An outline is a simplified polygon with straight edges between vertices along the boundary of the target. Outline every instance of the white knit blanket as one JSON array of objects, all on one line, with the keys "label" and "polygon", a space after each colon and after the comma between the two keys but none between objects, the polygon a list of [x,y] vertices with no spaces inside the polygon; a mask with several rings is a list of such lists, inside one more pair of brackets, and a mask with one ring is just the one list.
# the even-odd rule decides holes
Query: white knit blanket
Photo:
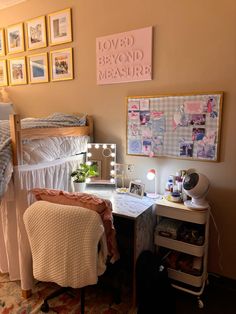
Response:
[{"label": "white knit blanket", "polygon": [[91,210],[85,208],[73,206],[55,204],[44,201],[37,201],[30,206],[25,212],[23,217],[31,248],[33,261],[33,273],[35,278],[41,281],[54,282],[62,286],[67,287],[78,288],[89,285],[96,284],[99,276],[106,270],[107,248],[103,224],[99,214]]}]

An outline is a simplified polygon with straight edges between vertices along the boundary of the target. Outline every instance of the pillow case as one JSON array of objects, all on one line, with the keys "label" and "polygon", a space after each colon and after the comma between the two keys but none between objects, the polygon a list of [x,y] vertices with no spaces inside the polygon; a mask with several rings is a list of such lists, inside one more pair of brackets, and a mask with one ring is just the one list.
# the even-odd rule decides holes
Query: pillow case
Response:
[{"label": "pillow case", "polygon": [[31,191],[37,200],[42,200],[54,203],[65,205],[69,205],[82,207],[93,210],[100,214],[101,218],[103,222],[106,236],[107,240],[108,252],[111,258],[112,263],[119,259],[119,254],[116,239],[116,233],[113,222],[112,209],[112,203],[108,200],[100,198],[92,194],[84,193],[72,193],[60,190],[39,188],[35,188],[31,190]]}]

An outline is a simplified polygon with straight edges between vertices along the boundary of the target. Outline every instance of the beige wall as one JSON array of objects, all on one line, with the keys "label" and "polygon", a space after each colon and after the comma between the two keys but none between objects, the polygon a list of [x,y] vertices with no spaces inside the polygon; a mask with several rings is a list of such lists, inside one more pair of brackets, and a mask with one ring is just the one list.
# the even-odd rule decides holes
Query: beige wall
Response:
[{"label": "beige wall", "polygon": [[[55,111],[84,112],[94,115],[95,121],[95,139],[99,142],[117,142],[119,161],[133,162],[136,167],[136,177],[142,178],[149,188],[150,183],[146,182],[144,173],[150,167],[155,166],[159,172],[159,188],[162,193],[169,174],[173,174],[179,169],[194,168],[210,177],[211,187],[208,198],[212,207],[212,212],[219,234],[220,252],[218,248],[217,230],[212,222],[211,227],[209,258],[209,270],[236,279],[236,207],[234,198],[236,191],[236,147],[235,143],[236,123],[236,8],[236,0],[181,0],[177,1],[165,0],[122,0],[118,1],[104,0],[59,0],[55,1],[41,0],[30,0],[11,8],[0,11],[0,27],[2,27],[69,7],[73,9],[73,25],[74,39],[73,43],[51,48],[57,49],[70,46],[74,47],[74,57],[75,77],[73,81],[9,87],[8,92],[17,110],[24,116],[33,116],[47,114]],[[223,123],[221,137],[221,159],[219,163],[186,161],[166,158],[150,158],[126,156],[125,132],[125,95],[154,95],[160,93],[169,93],[199,91],[216,91],[222,89],[225,93],[223,108]],[[142,28],[147,26],[154,26],[153,69],[153,81],[96,86],[95,43],[96,37]],[[50,49],[46,48],[39,51],[47,51]]]}]

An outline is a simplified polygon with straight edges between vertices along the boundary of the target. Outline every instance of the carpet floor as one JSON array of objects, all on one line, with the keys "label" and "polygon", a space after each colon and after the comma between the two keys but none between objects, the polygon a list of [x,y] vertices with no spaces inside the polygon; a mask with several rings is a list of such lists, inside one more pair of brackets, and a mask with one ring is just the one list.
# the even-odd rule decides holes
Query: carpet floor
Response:
[{"label": "carpet floor", "polygon": [[[20,281],[10,282],[8,276],[0,274],[0,314],[31,314],[42,313],[40,309],[44,298],[57,289],[58,285],[47,283],[37,282],[32,292],[32,297],[27,300],[21,297]],[[111,290],[107,287],[93,286],[87,287],[85,291],[85,314],[128,314],[131,307],[131,305],[128,291],[122,291],[121,299],[121,303],[117,304],[113,303],[113,296]],[[73,297],[67,293],[65,293],[53,299],[49,300],[50,311],[47,313],[74,314],[80,314],[80,289],[74,289]]]}]

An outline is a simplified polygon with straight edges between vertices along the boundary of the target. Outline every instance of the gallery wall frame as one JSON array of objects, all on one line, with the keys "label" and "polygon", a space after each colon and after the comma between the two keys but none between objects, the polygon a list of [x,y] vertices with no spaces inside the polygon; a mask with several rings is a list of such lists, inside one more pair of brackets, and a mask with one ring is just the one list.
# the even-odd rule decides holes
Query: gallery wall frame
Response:
[{"label": "gallery wall frame", "polygon": [[26,42],[27,50],[31,50],[36,49],[43,48],[47,46],[47,38],[46,25],[46,21],[45,16],[39,16],[41,17],[34,18],[29,20],[25,22],[25,26]]},{"label": "gallery wall frame", "polygon": [[126,112],[127,117],[126,142],[127,154],[135,156],[160,157],[168,157],[204,161],[219,161],[220,134],[222,115],[223,91],[217,92],[199,92],[145,96],[128,96],[126,100],[127,107]]},{"label": "gallery wall frame", "polygon": [[18,58],[14,58],[8,59],[8,69],[9,85],[13,86],[14,85],[20,85],[27,84],[27,79],[26,62],[25,57],[20,57]]},{"label": "gallery wall frame", "polygon": [[67,48],[65,49],[50,51],[50,77],[51,81],[57,81],[72,80],[73,78],[73,49],[71,48]]},{"label": "gallery wall frame", "polygon": [[43,53],[39,54],[36,54],[27,56],[28,76],[28,80],[30,84],[43,83],[45,83],[49,81],[48,67],[48,57],[47,53]]},{"label": "gallery wall frame", "polygon": [[24,32],[23,23],[19,23],[17,24],[11,25],[6,28],[6,36],[7,50],[8,54],[13,54],[17,53],[22,52],[25,50],[24,36]]},{"label": "gallery wall frame", "polygon": [[5,37],[4,30],[2,27],[0,30],[0,56],[4,56],[5,54]]},{"label": "gallery wall frame", "polygon": [[72,41],[72,13],[71,8],[68,8],[63,10],[52,13],[47,15],[47,19],[49,43],[50,46],[57,45],[70,42]]},{"label": "gallery wall frame", "polygon": [[7,69],[6,60],[0,60],[0,87],[7,86],[8,84],[8,76]]}]

